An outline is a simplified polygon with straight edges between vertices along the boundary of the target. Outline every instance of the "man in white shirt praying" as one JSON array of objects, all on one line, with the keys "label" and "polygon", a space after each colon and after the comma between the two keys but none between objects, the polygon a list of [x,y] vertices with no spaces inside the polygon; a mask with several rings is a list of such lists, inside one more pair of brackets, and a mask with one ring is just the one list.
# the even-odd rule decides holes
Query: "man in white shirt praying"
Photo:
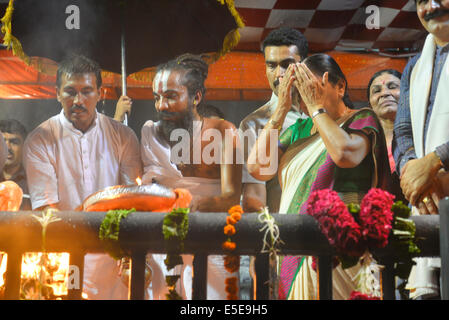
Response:
[{"label": "man in white shirt praying", "polygon": [[[121,184],[132,184],[142,173],[139,142],[133,130],[95,110],[100,97],[100,92],[102,83],[100,67],[97,63],[83,56],[74,55],[59,63],[56,82],[57,101],[63,106],[61,112],[41,124],[29,134],[25,142],[24,151],[24,161],[33,210],[41,210],[50,207],[60,210],[73,210],[82,204],[83,200],[93,193],[110,186]],[[120,280],[117,262],[105,254],[87,254],[85,258],[84,281],[84,291],[90,299],[127,299],[127,286]]]}]

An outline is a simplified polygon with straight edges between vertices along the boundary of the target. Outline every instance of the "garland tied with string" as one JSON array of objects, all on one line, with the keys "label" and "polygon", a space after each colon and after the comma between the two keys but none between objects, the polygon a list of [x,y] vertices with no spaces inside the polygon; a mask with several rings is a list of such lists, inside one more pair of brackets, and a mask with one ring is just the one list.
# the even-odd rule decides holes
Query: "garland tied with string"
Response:
[{"label": "garland tied with string", "polygon": [[[232,206],[228,211],[228,215],[226,218],[226,225],[224,228],[224,234],[228,237],[222,244],[222,248],[229,253],[224,257],[224,266],[227,272],[232,273],[238,272],[240,267],[240,256],[231,253],[236,249],[236,243],[232,241],[231,237],[236,234],[236,230],[235,226],[240,219],[242,214],[243,214],[243,210],[240,205]],[[239,300],[238,291],[238,277],[227,277],[225,280],[225,288],[227,295],[227,300]]]}]

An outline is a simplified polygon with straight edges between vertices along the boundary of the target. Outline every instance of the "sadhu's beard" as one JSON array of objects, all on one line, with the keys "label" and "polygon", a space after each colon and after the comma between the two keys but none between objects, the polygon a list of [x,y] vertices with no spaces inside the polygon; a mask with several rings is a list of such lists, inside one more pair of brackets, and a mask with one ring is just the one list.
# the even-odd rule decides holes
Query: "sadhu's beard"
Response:
[{"label": "sadhu's beard", "polygon": [[[189,137],[193,137],[193,122],[194,120],[193,105],[189,105],[186,111],[182,112],[169,112],[165,111],[157,112],[157,117],[160,122],[159,130],[163,137],[169,144],[171,146],[175,145],[179,141],[171,141],[170,138],[172,132],[176,129],[183,129],[187,131],[189,135]],[[169,120],[165,118],[171,119]]]}]

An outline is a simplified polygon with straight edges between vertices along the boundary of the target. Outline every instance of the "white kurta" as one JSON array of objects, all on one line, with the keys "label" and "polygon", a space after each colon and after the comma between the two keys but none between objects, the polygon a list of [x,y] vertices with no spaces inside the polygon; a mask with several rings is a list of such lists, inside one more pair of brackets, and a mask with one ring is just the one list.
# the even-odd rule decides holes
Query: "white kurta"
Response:
[{"label": "white kurta", "polygon": [[[142,169],[138,139],[131,129],[104,115],[97,113],[95,121],[88,131],[84,133],[74,128],[62,112],[45,121],[29,134],[24,144],[24,161],[33,210],[46,205],[58,203],[60,210],[72,210],[79,206],[89,195],[102,189],[113,185],[133,183],[137,177],[141,175]],[[85,258],[84,281],[84,290],[87,294],[89,299],[127,299],[127,288],[122,282],[118,274],[117,262],[105,254],[87,254]]]},{"label": "white kurta", "polygon": [[[211,179],[195,177],[184,177],[175,164],[170,161],[170,147],[159,135],[156,129],[159,124],[150,120],[146,122],[142,128],[141,141],[141,146],[142,160],[144,168],[143,183],[151,183],[154,178],[158,183],[171,188],[184,188],[190,191],[193,198],[202,197],[217,196],[221,194],[221,183],[220,179]],[[212,255],[208,257],[207,300],[222,300],[226,299],[225,285],[224,282],[226,277],[233,276],[238,276],[238,273],[229,274],[224,268],[222,256]],[[168,292],[165,285],[165,274],[172,274],[173,271],[168,272],[163,261],[166,255],[158,254],[154,254],[153,275],[152,286],[154,299],[165,299],[165,293]],[[191,299],[192,291],[191,293],[193,271],[192,268],[192,255],[183,255],[184,264],[181,268],[176,266],[175,274],[181,273],[181,281],[178,281],[177,291],[182,294],[184,299]],[[193,134],[198,134],[201,132],[196,132]]]}]

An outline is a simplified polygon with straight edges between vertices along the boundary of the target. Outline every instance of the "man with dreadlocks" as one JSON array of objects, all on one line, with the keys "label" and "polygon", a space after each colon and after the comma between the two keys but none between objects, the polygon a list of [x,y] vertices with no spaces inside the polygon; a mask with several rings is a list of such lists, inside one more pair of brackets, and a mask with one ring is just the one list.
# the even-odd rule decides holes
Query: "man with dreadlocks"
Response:
[{"label": "man with dreadlocks", "polygon": [[[156,182],[172,188],[186,188],[192,193],[191,212],[226,212],[232,206],[240,203],[242,162],[238,160],[241,155],[237,129],[233,124],[222,119],[201,117],[197,111],[198,105],[203,102],[205,93],[205,82],[208,72],[208,65],[200,56],[185,54],[158,67],[153,83],[153,90],[158,121],[147,121],[142,128],[141,141],[141,149],[144,168],[143,183]],[[227,274],[223,266],[223,258],[219,256],[209,256],[208,271],[208,299],[225,299],[225,287],[224,281]],[[182,281],[178,281],[181,285],[184,298],[191,299],[191,256],[184,256]],[[158,276],[154,269],[153,284],[153,298],[165,299],[164,278]],[[155,259],[161,258],[159,265],[163,273],[167,272],[161,255],[155,255]],[[158,278],[161,282],[158,290]]]}]

